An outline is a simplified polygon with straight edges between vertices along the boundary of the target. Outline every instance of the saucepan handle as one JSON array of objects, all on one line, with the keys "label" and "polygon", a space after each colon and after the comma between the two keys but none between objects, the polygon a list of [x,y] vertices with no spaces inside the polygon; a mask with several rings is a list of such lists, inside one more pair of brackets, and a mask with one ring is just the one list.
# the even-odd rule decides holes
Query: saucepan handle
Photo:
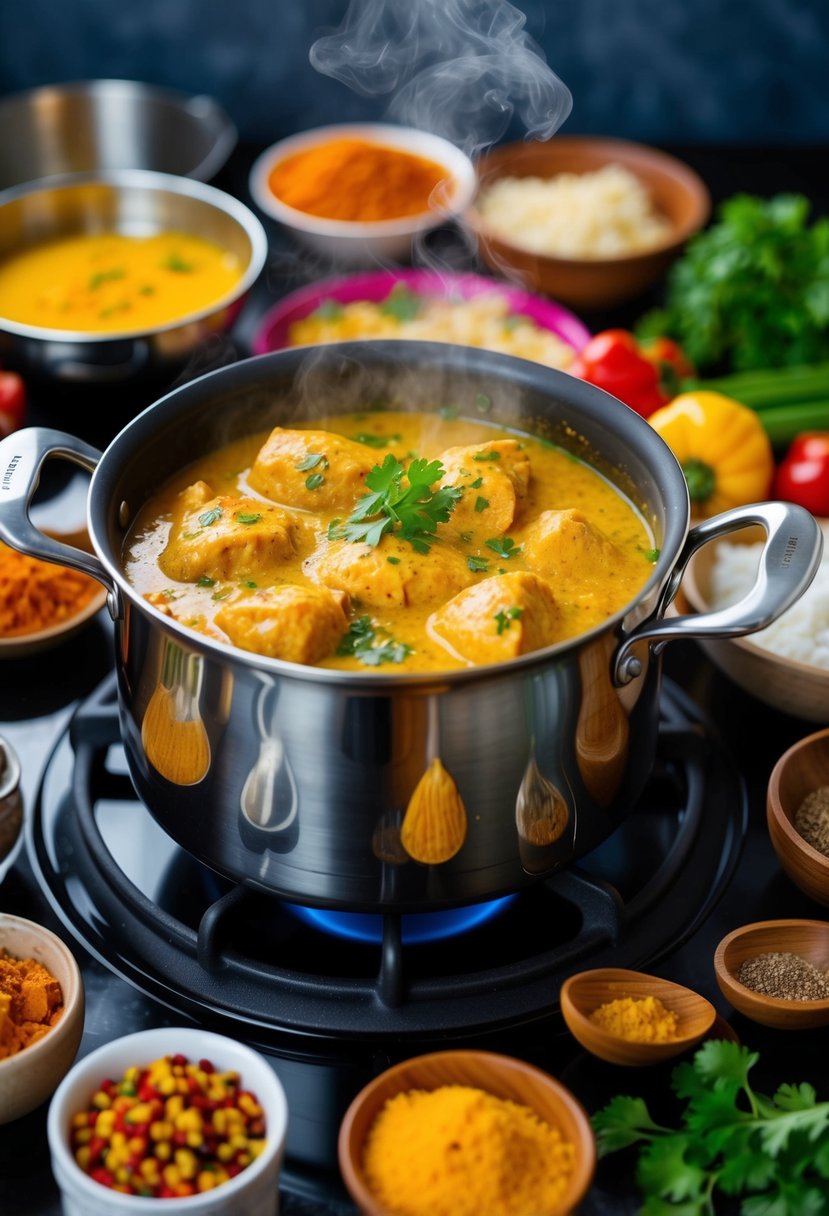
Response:
[{"label": "saucepan handle", "polygon": [[[801,506],[783,502],[767,502],[732,509],[702,522],[689,531],[686,541],[662,593],[655,614],[627,635],[618,648],[613,664],[613,677],[616,685],[623,685],[642,673],[642,662],[633,652],[633,646],[644,641],[652,643],[656,652],[668,641],[679,638],[711,639],[741,636],[765,628],[796,601],[813,580],[821,560],[823,544],[822,532],[814,517]],[[722,609],[667,618],[663,614],[676,595],[685,569],[691,557],[703,544],[750,525],[761,525],[767,533],[754,586],[739,602]]]},{"label": "saucepan handle", "polygon": [[48,458],[63,458],[92,473],[101,458],[99,451],[76,437],[49,428],[31,427],[14,432],[0,442],[0,538],[11,547],[30,556],[62,565],[89,575],[106,587],[109,611],[115,618],[118,614],[118,598],[115,584],[97,556],[59,541],[45,534],[32,523],[29,513],[32,498],[38,486],[43,465]]}]

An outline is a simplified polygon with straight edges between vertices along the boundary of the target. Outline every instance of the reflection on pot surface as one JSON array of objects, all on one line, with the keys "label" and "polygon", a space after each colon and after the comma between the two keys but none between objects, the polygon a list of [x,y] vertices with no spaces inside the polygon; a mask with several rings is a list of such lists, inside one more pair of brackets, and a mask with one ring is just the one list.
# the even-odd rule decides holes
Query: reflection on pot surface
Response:
[{"label": "reflection on pot surface", "polygon": [[189,652],[170,640],[165,640],[160,678],[146,708],[141,729],[141,738],[147,760],[160,775],[173,784],[183,786],[198,784],[205,778],[209,769],[211,756],[210,744],[199,707],[204,663],[200,656]]},{"label": "reflection on pot surface", "polygon": [[413,860],[428,864],[438,864],[450,860],[463,846],[467,833],[467,812],[455,782],[437,754],[439,734],[439,706],[436,698],[430,696],[427,709],[428,721],[426,750],[429,766],[412,793],[402,823],[400,837],[402,846]]},{"label": "reflection on pot surface", "polygon": [[607,807],[615,796],[626,771],[630,730],[627,715],[622,705],[620,690],[613,686],[611,674],[612,639],[600,638],[593,644],[584,646],[580,651],[579,664],[582,679],[581,700],[576,727],[575,742],[578,768],[586,788],[599,807]]},{"label": "reflection on pot surface", "polygon": [[240,803],[242,814],[249,825],[266,835],[269,847],[279,847],[280,851],[285,851],[285,843],[275,844],[275,836],[288,831],[296,821],[298,809],[298,795],[296,782],[281,738],[271,734],[272,714],[268,712],[268,702],[275,699],[277,692],[276,683],[269,675],[261,674],[262,687],[256,699],[255,719],[259,740],[259,754],[242,788]]}]

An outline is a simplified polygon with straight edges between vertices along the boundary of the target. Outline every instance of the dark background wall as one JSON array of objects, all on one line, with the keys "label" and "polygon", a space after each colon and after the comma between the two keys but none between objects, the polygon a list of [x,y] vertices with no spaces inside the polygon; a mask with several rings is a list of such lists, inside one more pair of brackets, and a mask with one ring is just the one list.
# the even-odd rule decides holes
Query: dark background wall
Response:
[{"label": "dark background wall", "polygon": [[[819,143],[829,140],[826,51],[829,47],[829,0],[518,0],[531,32],[574,95],[574,109],[563,130],[612,134],[665,143]],[[0,94],[51,82],[107,76],[133,78],[215,96],[233,116],[244,139],[266,142],[297,129],[345,119],[382,117],[387,99],[361,97],[343,84],[314,72],[307,57],[312,42],[327,27],[338,26],[347,8],[344,0],[0,0]],[[428,5],[440,12],[440,0],[410,0]]]}]

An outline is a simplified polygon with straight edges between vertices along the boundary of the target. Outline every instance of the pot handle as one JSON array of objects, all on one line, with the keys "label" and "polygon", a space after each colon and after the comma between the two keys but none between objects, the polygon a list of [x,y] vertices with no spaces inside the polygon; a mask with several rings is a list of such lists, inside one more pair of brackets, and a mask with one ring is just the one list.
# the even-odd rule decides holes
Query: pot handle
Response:
[{"label": "pot handle", "polygon": [[[653,643],[656,654],[667,641],[679,638],[727,638],[741,636],[765,628],[795,602],[811,583],[820,563],[823,546],[822,532],[814,517],[802,507],[788,502],[766,502],[732,509],[702,522],[691,529],[663,591],[654,615],[633,630],[620,644],[613,663],[613,680],[623,686],[642,673],[641,660],[631,652],[635,645],[644,641]],[[726,608],[663,619],[663,614],[676,595],[685,569],[695,551],[709,541],[753,524],[761,524],[767,534],[755,583],[740,601]]]},{"label": "pot handle", "polygon": [[43,465],[48,458],[61,457],[90,472],[94,470],[101,458],[101,452],[76,437],[49,428],[31,427],[14,432],[0,442],[0,538],[11,547],[30,556],[62,565],[89,575],[104,585],[107,591],[107,605],[114,620],[120,615],[118,592],[114,582],[97,556],[54,539],[39,530],[31,521],[29,513],[32,498],[38,486]]}]

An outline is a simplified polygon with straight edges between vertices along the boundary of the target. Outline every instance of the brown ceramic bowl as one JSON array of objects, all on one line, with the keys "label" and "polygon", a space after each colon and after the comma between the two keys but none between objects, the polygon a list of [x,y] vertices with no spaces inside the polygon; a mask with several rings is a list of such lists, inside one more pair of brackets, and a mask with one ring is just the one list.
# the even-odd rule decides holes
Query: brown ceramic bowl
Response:
[{"label": "brown ceramic bowl", "polygon": [[767,822],[771,842],[783,869],[796,885],[818,903],[829,906],[829,857],[810,845],[794,827],[795,815],[806,795],[821,787],[829,787],[829,729],[825,729],[798,741],[780,757],[770,776],[767,792]]},{"label": "brown ceramic bowl", "polygon": [[625,167],[646,185],[656,210],[668,218],[673,230],[665,242],[646,251],[596,259],[577,259],[533,253],[492,233],[473,205],[466,218],[476,234],[482,259],[497,272],[577,308],[605,308],[637,296],[659,279],[681,250],[686,240],[707,222],[711,205],[708,190],[696,173],[680,161],[656,149],[630,141],[565,135],[547,141],[519,142],[499,147],[477,163],[480,191],[497,178],[536,176],[549,179],[562,172],[584,174],[614,163]]},{"label": "brown ceramic bowl", "polygon": [[[635,971],[616,968],[604,968],[580,972],[568,978],[562,986],[560,996],[562,1015],[572,1034],[585,1049],[602,1059],[618,1065],[635,1066],[659,1063],[694,1047],[708,1034],[715,1022],[716,1010],[704,997],[683,986],[660,978]],[[650,996],[657,997],[668,1010],[677,1013],[679,1036],[669,1042],[632,1042],[610,1032],[592,1022],[589,1015],[603,1004],[625,997],[641,999]]]},{"label": "brown ceramic bowl", "polygon": [[344,1181],[354,1201],[365,1216],[391,1216],[368,1188],[363,1169],[363,1150],[368,1131],[386,1101],[399,1093],[414,1089],[432,1090],[448,1085],[475,1086],[497,1097],[528,1106],[542,1119],[559,1128],[563,1136],[575,1145],[575,1166],[569,1186],[557,1208],[534,1216],[564,1216],[576,1209],[589,1188],[595,1168],[596,1153],[594,1136],[586,1113],[570,1091],[546,1073],[512,1057],[476,1050],[454,1050],[419,1056],[392,1067],[370,1082],[355,1098],[344,1116],[339,1135],[339,1162]]},{"label": "brown ceramic bowl", "polygon": [[772,997],[756,992],[739,982],[736,977],[743,962],[761,954],[778,952],[798,954],[821,970],[829,970],[829,922],[804,919],[789,919],[749,923],[729,933],[718,945],[714,959],[716,979],[723,994],[738,1011],[751,1020],[770,1027],[793,1030],[814,1028],[829,1024],[829,1000],[788,1000]]}]

